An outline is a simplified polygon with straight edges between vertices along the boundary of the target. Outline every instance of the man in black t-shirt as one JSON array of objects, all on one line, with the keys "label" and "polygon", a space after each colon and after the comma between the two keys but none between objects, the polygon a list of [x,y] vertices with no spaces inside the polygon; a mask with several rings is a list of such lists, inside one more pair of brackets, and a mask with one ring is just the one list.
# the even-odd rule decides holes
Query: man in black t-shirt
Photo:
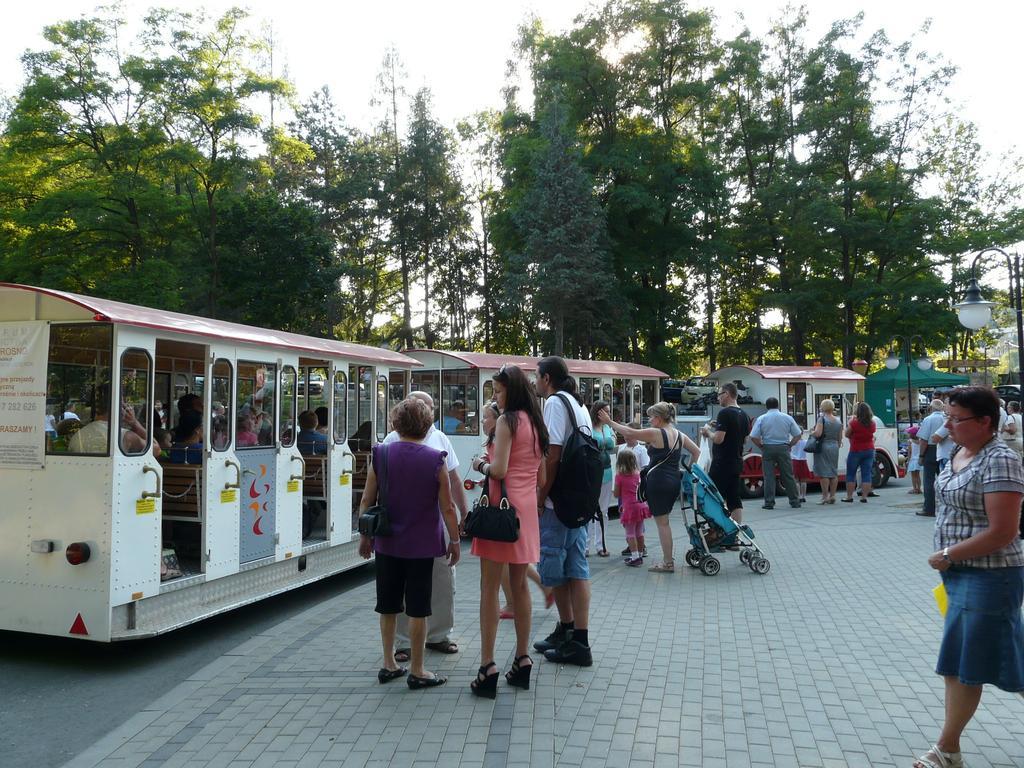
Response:
[{"label": "man in black t-shirt", "polygon": [[712,441],[712,460],[709,475],[722,495],[726,502],[728,513],[736,523],[742,522],[742,503],[740,495],[740,478],[743,463],[742,454],[746,438],[750,431],[750,420],[746,413],[737,407],[737,387],[731,382],[726,382],[719,387],[718,398],[721,409],[716,418],[716,428],[712,429],[708,426],[703,427],[701,431],[703,435]]}]

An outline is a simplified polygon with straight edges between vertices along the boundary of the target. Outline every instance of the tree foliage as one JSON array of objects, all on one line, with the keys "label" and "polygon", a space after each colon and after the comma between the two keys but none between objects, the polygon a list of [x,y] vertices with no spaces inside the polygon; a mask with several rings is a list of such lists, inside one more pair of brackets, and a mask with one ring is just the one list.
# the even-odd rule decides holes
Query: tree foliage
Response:
[{"label": "tree foliage", "polygon": [[[428,87],[408,94],[400,54],[389,48],[378,70],[378,123],[367,131],[348,125],[325,87],[297,100],[293,86],[272,72],[273,40],[237,8],[212,18],[165,9],[151,10],[137,39],[128,41],[117,9],[46,27],[44,48],[24,55],[25,84],[0,110],[0,278],[363,342],[631,359],[675,373],[738,362],[851,363],[856,357],[877,358],[894,334],[923,334],[929,347],[967,353],[975,339],[959,329],[950,307],[964,291],[972,251],[1024,240],[1021,161],[1013,155],[993,161],[944,95],[956,69],[926,50],[927,28],[902,43],[864,29],[861,17],[837,20],[820,40],[809,39],[805,11],[788,7],[765,35],[720,36],[711,12],[669,0],[609,0],[555,35],[533,20],[520,28],[511,70],[525,74],[528,95],[510,77],[499,109],[484,109],[450,128],[437,119]],[[265,125],[266,107],[291,117]]]}]

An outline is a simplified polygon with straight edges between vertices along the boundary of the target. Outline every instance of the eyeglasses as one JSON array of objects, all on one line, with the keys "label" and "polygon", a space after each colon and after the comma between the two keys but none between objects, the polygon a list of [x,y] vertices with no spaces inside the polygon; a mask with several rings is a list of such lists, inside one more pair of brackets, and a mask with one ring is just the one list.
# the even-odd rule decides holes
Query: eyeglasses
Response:
[{"label": "eyeglasses", "polygon": [[959,425],[960,423],[981,418],[982,417],[977,416],[959,417],[950,416],[946,416],[946,422],[955,425]]}]

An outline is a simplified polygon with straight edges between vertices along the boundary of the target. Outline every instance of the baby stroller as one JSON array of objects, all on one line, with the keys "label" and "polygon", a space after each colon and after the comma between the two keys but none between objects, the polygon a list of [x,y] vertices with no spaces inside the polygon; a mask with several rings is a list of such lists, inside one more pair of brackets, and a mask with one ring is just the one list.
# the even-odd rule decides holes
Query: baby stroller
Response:
[{"label": "baby stroller", "polygon": [[748,525],[738,525],[726,513],[726,504],[712,480],[698,465],[684,462],[681,487],[684,521],[687,507],[694,510],[694,523],[687,526],[691,547],[686,553],[685,560],[690,567],[699,568],[706,576],[714,576],[720,571],[721,563],[713,554],[739,549],[739,560],[755,573],[766,574],[770,569],[770,562],[754,542],[754,533]]}]

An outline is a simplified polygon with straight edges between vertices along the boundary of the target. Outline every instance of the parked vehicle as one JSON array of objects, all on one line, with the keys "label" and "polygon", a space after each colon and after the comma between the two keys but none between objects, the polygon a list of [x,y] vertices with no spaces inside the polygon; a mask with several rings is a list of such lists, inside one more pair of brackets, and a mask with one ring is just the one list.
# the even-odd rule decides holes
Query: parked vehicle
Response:
[{"label": "parked vehicle", "polygon": [[698,398],[711,394],[716,394],[718,384],[716,381],[699,376],[694,377],[690,377],[686,382],[683,389],[683,398],[682,402],[690,402]]},{"label": "parked vehicle", "polygon": [[1021,402],[1021,390],[1020,385],[1014,384],[1006,384],[995,387],[995,390],[999,397],[1008,403],[1012,401]]},{"label": "parked vehicle", "polygon": [[660,386],[660,395],[662,401],[673,403],[683,403],[683,392],[686,385],[685,380],[665,379]]},{"label": "parked vehicle", "polygon": [[[308,380],[308,389],[310,395],[319,395],[323,393],[324,387],[324,377],[316,373],[310,373]],[[300,377],[298,383],[298,392],[300,395],[305,394],[307,385],[305,377]]]}]

